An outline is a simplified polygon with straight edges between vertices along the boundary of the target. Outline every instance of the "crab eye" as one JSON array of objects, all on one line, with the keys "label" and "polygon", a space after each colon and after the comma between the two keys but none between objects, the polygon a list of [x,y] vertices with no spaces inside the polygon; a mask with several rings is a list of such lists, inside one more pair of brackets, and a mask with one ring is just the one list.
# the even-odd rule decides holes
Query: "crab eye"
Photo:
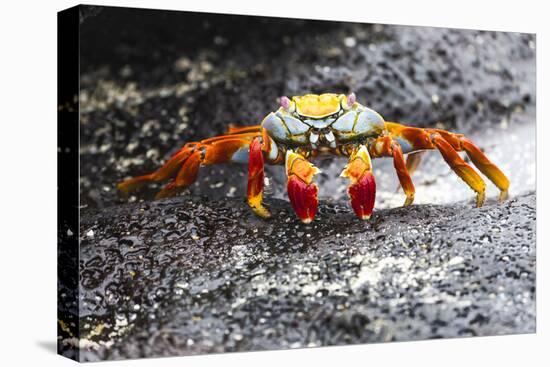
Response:
[{"label": "crab eye", "polygon": [[292,100],[285,96],[281,96],[283,97],[278,98],[279,103],[282,108],[286,111],[292,114],[296,111],[296,103]]},{"label": "crab eye", "polygon": [[347,105],[351,108],[356,101],[356,96],[353,92],[347,96]]},{"label": "crab eye", "polygon": [[289,98],[285,96],[281,96],[279,99],[280,106],[286,110],[288,110],[290,107],[291,102]]}]

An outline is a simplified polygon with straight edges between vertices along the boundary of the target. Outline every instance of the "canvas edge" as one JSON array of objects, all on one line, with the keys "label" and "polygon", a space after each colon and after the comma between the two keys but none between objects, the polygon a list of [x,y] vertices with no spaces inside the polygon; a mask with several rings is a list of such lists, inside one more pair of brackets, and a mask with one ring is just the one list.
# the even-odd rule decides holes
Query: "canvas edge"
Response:
[{"label": "canvas edge", "polygon": [[80,360],[79,294],[78,277],[79,249],[79,110],[79,24],[80,5],[57,12],[57,82],[58,86],[57,101],[57,189],[57,291],[57,350],[58,354],[76,361]]}]

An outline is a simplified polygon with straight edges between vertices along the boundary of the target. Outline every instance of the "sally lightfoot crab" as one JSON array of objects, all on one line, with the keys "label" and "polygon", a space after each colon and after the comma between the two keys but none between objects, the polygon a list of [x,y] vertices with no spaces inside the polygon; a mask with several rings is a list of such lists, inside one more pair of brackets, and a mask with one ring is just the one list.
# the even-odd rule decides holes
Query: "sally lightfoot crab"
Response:
[{"label": "sally lightfoot crab", "polygon": [[288,179],[287,188],[289,199],[298,217],[305,223],[311,222],[316,214],[318,202],[317,197],[318,189],[312,178],[320,171],[310,162],[322,153],[348,157],[349,161],[340,176],[350,179],[348,192],[353,210],[360,219],[367,219],[371,216],[375,201],[376,185],[372,170],[371,158],[392,157],[400,184],[406,196],[404,207],[413,204],[415,189],[410,175],[419,163],[421,151],[437,149],[451,168],[476,194],[476,206],[481,206],[485,198],[485,183],[478,173],[457,154],[464,150],[474,165],[500,189],[500,200],[506,200],[510,180],[490,161],[479,148],[464,136],[439,129],[411,127],[391,122],[386,122],[377,112],[358,103],[354,94],[347,95],[326,93],[280,98],[280,107],[266,116],[260,125],[244,127],[233,127],[224,135],[186,144],[155,172],[129,179],[118,184],[118,189],[126,194],[147,182],[170,180],[155,197],[162,198],[175,195],[193,183],[197,178],[200,166],[227,162],[248,163],[248,180],[247,201],[252,210],[260,217],[267,218],[271,215],[263,203],[264,179],[264,164],[276,165],[284,163]]}]

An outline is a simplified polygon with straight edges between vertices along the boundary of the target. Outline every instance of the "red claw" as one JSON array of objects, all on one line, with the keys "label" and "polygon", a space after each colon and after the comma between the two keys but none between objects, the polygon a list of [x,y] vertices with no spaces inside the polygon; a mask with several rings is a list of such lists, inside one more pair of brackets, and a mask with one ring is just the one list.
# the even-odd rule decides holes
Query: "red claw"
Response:
[{"label": "red claw", "polygon": [[365,172],[362,178],[357,182],[349,186],[348,191],[351,200],[351,204],[354,211],[359,218],[364,220],[369,219],[372,213],[375,201],[376,191],[376,185],[374,177],[371,172]]},{"label": "red claw", "polygon": [[364,220],[369,219],[372,213],[375,201],[376,191],[376,186],[374,177],[372,173],[372,168],[370,156],[367,147],[363,145],[351,155],[350,160],[348,164],[340,176],[350,179],[351,183],[348,188],[348,192],[353,210],[359,218]]},{"label": "red claw", "polygon": [[306,224],[311,222],[314,218],[317,211],[318,202],[317,197],[318,189],[315,184],[307,184],[296,176],[291,176],[288,181],[287,188],[289,199],[298,217]]}]

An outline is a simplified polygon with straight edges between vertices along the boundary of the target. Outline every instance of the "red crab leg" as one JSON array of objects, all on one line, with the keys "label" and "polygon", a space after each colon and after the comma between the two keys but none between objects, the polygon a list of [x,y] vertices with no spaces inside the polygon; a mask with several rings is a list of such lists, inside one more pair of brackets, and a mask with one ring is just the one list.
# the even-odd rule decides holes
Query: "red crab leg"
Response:
[{"label": "red crab leg", "polygon": [[309,223],[313,220],[317,211],[318,202],[317,198],[318,188],[312,181],[314,175],[320,172],[317,168],[302,156],[288,149],[286,156],[286,168],[288,179],[287,186],[287,190],[290,201],[297,215],[303,223]]},{"label": "red crab leg", "polygon": [[372,173],[372,166],[370,157],[366,146],[363,145],[351,154],[349,162],[341,174],[341,177],[346,177],[350,179],[351,183],[348,189],[348,194],[350,198],[352,207],[356,215],[361,219],[365,220],[370,218],[374,207],[376,192],[376,185],[374,177]]},{"label": "red crab leg", "polygon": [[261,138],[257,137],[251,142],[249,149],[248,174],[247,202],[255,214],[261,217],[266,218],[270,217],[271,215],[267,209],[262,205],[264,184],[264,160],[261,142]]}]

